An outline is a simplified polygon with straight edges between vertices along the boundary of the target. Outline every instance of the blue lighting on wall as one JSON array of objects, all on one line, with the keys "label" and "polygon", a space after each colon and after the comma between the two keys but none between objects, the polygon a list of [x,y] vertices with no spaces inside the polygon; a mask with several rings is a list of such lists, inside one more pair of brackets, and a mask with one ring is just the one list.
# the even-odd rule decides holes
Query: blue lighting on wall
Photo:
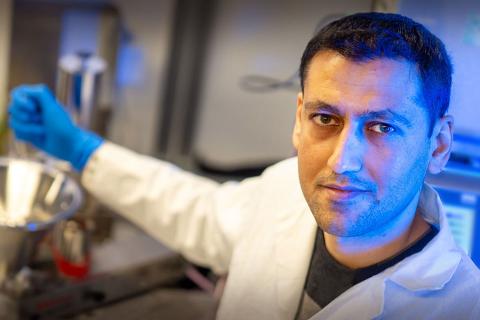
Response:
[{"label": "blue lighting on wall", "polygon": [[98,54],[97,49],[98,45],[99,27],[100,20],[99,17],[100,13],[98,11],[73,9],[65,11],[62,17],[62,31],[60,39],[60,56],[76,53],[83,52]]}]

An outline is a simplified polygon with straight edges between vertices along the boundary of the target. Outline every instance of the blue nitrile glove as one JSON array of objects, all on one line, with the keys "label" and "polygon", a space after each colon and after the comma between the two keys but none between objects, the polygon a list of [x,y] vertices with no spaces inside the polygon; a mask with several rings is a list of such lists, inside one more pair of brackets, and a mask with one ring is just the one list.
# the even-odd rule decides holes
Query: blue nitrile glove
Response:
[{"label": "blue nitrile glove", "polygon": [[75,125],[65,110],[56,100],[46,85],[23,85],[14,89],[11,94],[11,100],[9,108],[10,119],[9,124],[18,139],[29,143],[55,157],[70,162],[76,170],[82,171],[93,152],[103,143],[103,139],[97,135],[81,128]]}]

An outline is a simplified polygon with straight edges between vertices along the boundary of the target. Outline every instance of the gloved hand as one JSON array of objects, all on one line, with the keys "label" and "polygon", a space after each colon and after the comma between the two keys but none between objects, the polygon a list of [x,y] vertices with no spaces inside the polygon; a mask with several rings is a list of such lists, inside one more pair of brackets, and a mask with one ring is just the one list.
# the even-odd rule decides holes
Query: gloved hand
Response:
[{"label": "gloved hand", "polygon": [[20,140],[28,142],[51,155],[63,160],[69,161],[76,170],[82,171],[93,152],[103,143],[103,139],[97,135],[81,128],[75,125],[63,107],[59,104],[46,85],[23,85],[14,89],[11,94],[11,100],[9,108],[10,119],[9,124],[13,130],[16,137]]}]

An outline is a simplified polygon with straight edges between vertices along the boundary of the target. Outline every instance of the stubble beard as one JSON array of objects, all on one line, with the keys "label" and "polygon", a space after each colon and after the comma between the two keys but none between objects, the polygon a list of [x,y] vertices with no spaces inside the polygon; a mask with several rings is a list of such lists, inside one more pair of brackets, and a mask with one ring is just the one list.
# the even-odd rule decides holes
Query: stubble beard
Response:
[{"label": "stubble beard", "polygon": [[320,201],[313,199],[307,202],[312,213],[320,229],[325,232],[338,237],[354,237],[366,234],[376,229],[377,227],[389,218],[383,217],[385,219],[374,219],[382,216],[377,211],[380,205],[380,201],[375,200],[367,205],[361,204],[356,205],[351,204],[347,206],[336,204],[328,200]]}]

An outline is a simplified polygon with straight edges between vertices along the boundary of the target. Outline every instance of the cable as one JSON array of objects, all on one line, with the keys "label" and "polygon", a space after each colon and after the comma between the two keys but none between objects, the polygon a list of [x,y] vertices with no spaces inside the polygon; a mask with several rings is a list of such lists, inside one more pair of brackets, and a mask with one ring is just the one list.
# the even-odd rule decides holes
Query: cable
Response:
[{"label": "cable", "polygon": [[[255,93],[269,93],[273,91],[281,90],[285,90],[297,92],[300,90],[299,77],[299,71],[297,70],[294,74],[285,80],[277,79],[269,76],[261,75],[247,75],[240,78],[239,84],[240,88],[248,92]],[[333,21],[345,16],[345,14],[334,13],[325,16],[318,22],[313,33],[317,34],[324,26]]]},{"label": "cable", "polygon": [[255,93],[266,93],[277,90],[289,90],[293,91],[298,92],[300,87],[298,81],[298,72],[297,72],[286,80],[279,80],[268,76],[258,75],[248,75],[241,77],[239,85],[243,90]]}]

